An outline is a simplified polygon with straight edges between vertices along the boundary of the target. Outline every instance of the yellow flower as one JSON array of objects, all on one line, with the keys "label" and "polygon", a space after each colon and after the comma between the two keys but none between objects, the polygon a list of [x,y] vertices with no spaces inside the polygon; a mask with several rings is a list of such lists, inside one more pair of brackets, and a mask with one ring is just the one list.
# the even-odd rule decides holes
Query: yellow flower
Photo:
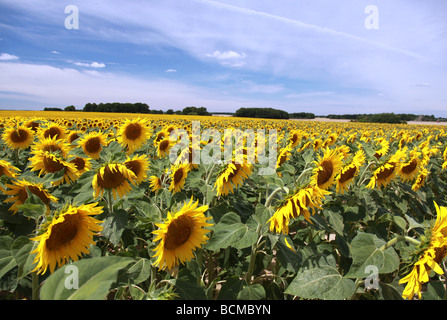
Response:
[{"label": "yellow flower", "polygon": [[275,212],[268,222],[270,225],[270,231],[274,232],[287,234],[289,231],[289,223],[292,218],[296,218],[301,215],[309,222],[312,223],[310,219],[310,209],[314,213],[315,208],[320,208],[321,210],[322,201],[327,194],[331,193],[316,186],[309,186],[299,190],[298,192],[286,198],[277,208]]},{"label": "yellow flower", "polygon": [[127,159],[124,163],[125,166],[135,174],[136,178],[136,183],[139,184],[147,179],[147,172],[149,165],[148,159],[146,155],[136,155],[132,158],[127,157]]},{"label": "yellow flower", "polygon": [[170,178],[171,180],[169,191],[172,191],[174,195],[175,193],[180,192],[184,185],[188,174],[189,166],[188,164],[178,164],[180,165],[176,165],[172,166]]},{"label": "yellow flower", "polygon": [[18,205],[24,204],[28,197],[28,191],[33,194],[40,198],[47,207],[47,212],[48,214],[50,209],[49,206],[50,202],[58,202],[58,199],[50,194],[47,189],[44,188],[43,183],[37,183],[29,182],[23,179],[20,181],[13,181],[13,184],[6,184],[5,186],[11,190],[4,190],[3,193],[12,197],[3,201],[6,202],[14,202],[9,210],[14,212],[14,215],[18,210]]},{"label": "yellow flower", "polygon": [[407,283],[402,295],[405,299],[413,299],[414,295],[417,294],[420,300],[421,294],[422,284],[429,282],[429,274],[431,270],[443,276],[444,272],[439,264],[447,257],[447,207],[440,207],[435,203],[437,215],[435,223],[432,229],[431,228],[430,242],[428,246],[419,258],[419,260],[415,263],[411,272],[399,281],[399,284]]},{"label": "yellow flower", "polygon": [[150,178],[149,176],[150,186],[152,191],[155,192],[161,189],[162,189],[162,179],[157,177],[158,176],[151,176]]},{"label": "yellow flower", "polygon": [[129,153],[133,152],[139,148],[149,139],[150,135],[150,129],[147,125],[147,119],[128,119],[123,123],[118,132],[118,142],[125,147],[127,147]]},{"label": "yellow flower", "polygon": [[54,185],[58,185],[64,183],[64,182],[68,184],[72,181],[74,181],[79,177],[79,173],[77,169],[75,164],[67,161],[60,156],[49,152],[40,152],[30,158],[31,163],[30,165],[31,171],[35,171],[40,170],[38,174],[40,177],[42,174],[55,173],[64,170],[64,174],[62,178],[58,180],[53,182]]},{"label": "yellow flower", "polygon": [[93,197],[96,198],[103,195],[105,190],[112,192],[114,198],[116,201],[117,195],[122,198],[122,197],[130,192],[132,188],[128,182],[134,183],[136,180],[136,175],[129,169],[123,164],[112,163],[103,165],[94,176],[92,182],[93,190]]},{"label": "yellow flower", "polygon": [[243,184],[243,180],[247,178],[252,172],[252,165],[251,165],[244,161],[242,164],[232,162],[224,166],[220,173],[219,173],[214,186],[214,189],[217,189],[217,196],[226,195],[230,192],[233,193],[233,188],[236,188]]},{"label": "yellow flower", "polygon": [[198,201],[194,203],[192,197],[190,202],[185,204],[178,212],[174,213],[168,212],[167,217],[162,224],[156,224],[159,229],[152,232],[155,236],[154,242],[160,241],[155,249],[156,254],[154,255],[157,259],[154,264],[161,270],[167,269],[169,270],[181,263],[191,260],[194,257],[193,252],[208,240],[206,233],[210,232],[205,227],[213,226],[206,221],[212,217],[206,217],[204,213],[208,208],[208,206],[202,206],[198,207]]},{"label": "yellow flower", "polygon": [[38,242],[38,247],[30,253],[37,253],[33,263],[38,263],[34,270],[43,275],[48,268],[52,274],[57,266],[60,267],[65,264],[70,260],[77,261],[82,254],[88,254],[90,246],[95,243],[92,237],[104,228],[98,224],[102,223],[91,216],[102,213],[102,207],[96,207],[97,203],[93,203],[76,207],[70,205],[65,209],[55,215],[43,228],[41,234],[31,240]]},{"label": "yellow flower", "polygon": [[19,171],[20,173],[20,169],[10,164],[8,161],[4,160],[0,160],[0,177],[3,176],[12,177],[10,178],[15,178],[18,173]]},{"label": "yellow flower", "polygon": [[25,149],[29,147],[33,143],[34,139],[34,131],[24,126],[15,127],[6,129],[2,135],[3,139],[8,146],[13,149]]},{"label": "yellow flower", "polygon": [[313,162],[315,165],[313,172],[313,177],[311,178],[312,184],[317,186],[321,189],[327,190],[331,187],[335,180],[335,178],[341,169],[343,155],[336,150],[332,150],[328,148],[324,151],[324,156],[318,155],[318,160]]},{"label": "yellow flower", "polygon": [[95,131],[91,131],[78,140],[77,144],[82,148],[85,154],[93,159],[97,160],[100,156],[100,152],[102,151],[102,146],[107,145],[107,137],[101,132]]},{"label": "yellow flower", "polygon": [[349,186],[357,175],[358,175],[360,168],[363,164],[365,160],[365,156],[363,151],[359,150],[354,156],[352,160],[348,164],[344,165],[336,179],[336,191],[342,193],[348,190]]}]

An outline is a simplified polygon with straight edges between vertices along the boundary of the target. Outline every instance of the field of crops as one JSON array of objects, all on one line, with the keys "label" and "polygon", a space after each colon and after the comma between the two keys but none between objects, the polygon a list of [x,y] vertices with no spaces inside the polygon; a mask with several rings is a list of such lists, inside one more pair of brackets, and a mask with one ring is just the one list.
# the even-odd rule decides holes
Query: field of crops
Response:
[{"label": "field of crops", "polygon": [[[447,131],[443,126],[389,125],[330,122],[267,120],[217,117],[117,114],[74,112],[1,112],[0,117],[0,299],[226,299],[298,300],[303,299],[446,299],[447,211]],[[246,132],[245,136],[231,135],[235,132]]]}]

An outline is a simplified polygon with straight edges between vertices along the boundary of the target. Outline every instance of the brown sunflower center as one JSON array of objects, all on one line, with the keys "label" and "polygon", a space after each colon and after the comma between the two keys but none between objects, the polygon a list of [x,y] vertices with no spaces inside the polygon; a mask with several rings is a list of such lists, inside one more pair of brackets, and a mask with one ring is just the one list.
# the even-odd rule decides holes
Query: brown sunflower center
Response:
[{"label": "brown sunflower center", "polygon": [[318,173],[317,183],[319,187],[320,186],[328,182],[331,178],[333,174],[333,164],[331,161],[325,160],[321,162],[322,171],[321,169]]},{"label": "brown sunflower center", "polygon": [[166,140],[161,141],[159,145],[159,149],[162,151],[166,151],[169,145],[169,140],[164,139]]},{"label": "brown sunflower center", "polygon": [[80,157],[77,157],[71,161],[70,162],[75,164],[77,170],[81,171],[82,170],[85,168],[86,164],[84,159]]},{"label": "brown sunflower center", "polygon": [[44,170],[50,173],[54,173],[59,171],[65,168],[65,166],[60,162],[56,160],[55,161],[53,157],[44,156],[43,160]]},{"label": "brown sunflower center", "polygon": [[85,150],[89,153],[95,153],[100,152],[102,148],[101,147],[100,138],[98,137],[92,137],[85,142],[84,146]]},{"label": "brown sunflower center", "polygon": [[28,132],[22,129],[18,129],[11,132],[10,139],[15,143],[21,143],[27,141],[29,134],[28,136]]},{"label": "brown sunflower center", "polygon": [[[48,204],[50,200],[49,199],[42,190],[35,186],[29,186],[27,187],[30,192],[34,194],[41,199],[44,204]],[[25,188],[20,188],[17,195],[18,195],[18,198],[21,203],[25,203],[28,197],[27,189]]]},{"label": "brown sunflower center", "polygon": [[110,189],[115,188],[119,186],[123,183],[125,182],[125,178],[123,174],[117,169],[112,172],[112,171],[109,166],[106,166],[104,170],[104,174],[102,178],[98,172],[97,177],[97,179],[98,185],[106,189]]},{"label": "brown sunflower center", "polygon": [[75,133],[74,133],[70,135],[68,139],[69,142],[72,143],[74,143],[72,142],[79,138],[79,134]]},{"label": "brown sunflower center", "polygon": [[79,225],[82,219],[82,217],[77,214],[70,214],[65,216],[65,220],[64,221],[54,225],[52,228],[50,236],[46,242],[46,246],[48,250],[53,251],[51,250],[56,250],[68,244],[75,238],[78,233]]},{"label": "brown sunflower center", "polygon": [[164,244],[165,249],[171,250],[179,247],[188,241],[193,230],[194,226],[194,219],[188,216],[182,215],[170,223],[165,237]]},{"label": "brown sunflower center", "polygon": [[142,131],[143,130],[140,124],[136,123],[131,123],[127,125],[125,131],[126,138],[130,140],[136,140],[141,137]]},{"label": "brown sunflower center", "polygon": [[44,136],[46,138],[51,138],[56,137],[56,139],[61,139],[62,137],[62,131],[60,128],[56,127],[51,127],[46,130],[45,129]]},{"label": "brown sunflower center", "polygon": [[125,162],[125,166],[130,170],[137,176],[141,172],[142,168],[140,162],[139,162],[135,160],[133,161],[131,161]]},{"label": "brown sunflower center", "polygon": [[377,179],[380,180],[384,180],[391,176],[393,173],[395,169],[395,167],[393,166],[389,168],[384,168],[382,171],[377,174]]},{"label": "brown sunflower center", "polygon": [[184,175],[183,169],[179,169],[174,172],[174,184],[179,184],[182,179]]},{"label": "brown sunflower center", "polygon": [[416,159],[412,159],[410,163],[402,167],[402,172],[406,174],[410,174],[414,172],[414,171],[417,167],[417,161]]},{"label": "brown sunflower center", "polygon": [[356,166],[352,166],[345,171],[340,174],[339,182],[342,183],[343,183],[349,180],[354,177],[355,174],[357,170],[357,168]]}]

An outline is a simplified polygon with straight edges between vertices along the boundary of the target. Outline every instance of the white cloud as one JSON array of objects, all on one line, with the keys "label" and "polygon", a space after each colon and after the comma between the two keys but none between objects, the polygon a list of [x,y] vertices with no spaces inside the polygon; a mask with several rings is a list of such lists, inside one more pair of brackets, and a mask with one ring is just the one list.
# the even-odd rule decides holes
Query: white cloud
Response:
[{"label": "white cloud", "polygon": [[[168,79],[159,78],[153,79],[145,79],[134,76],[93,70],[79,70],[72,68],[59,68],[47,65],[3,62],[0,66],[0,99],[22,101],[24,106],[38,108],[55,105],[63,106],[70,105],[82,107],[89,102],[147,102],[152,109],[178,109],[189,105],[206,106],[210,111],[227,110],[229,105],[233,107],[247,104],[246,100],[233,97],[229,98],[203,88]],[[12,107],[2,102],[0,108],[8,108]]]},{"label": "white cloud", "polygon": [[106,65],[103,63],[94,62],[90,63],[76,62],[72,63],[77,66],[85,67],[98,68],[104,68]]},{"label": "white cloud", "polygon": [[0,60],[4,61],[11,60],[16,60],[20,58],[18,57],[17,56],[6,53],[1,53],[0,56]]},{"label": "white cloud", "polygon": [[177,72],[177,70],[175,69],[168,69],[166,70],[165,71],[165,72],[172,73]]},{"label": "white cloud", "polygon": [[61,54],[61,52],[54,50],[50,53],[57,54]]},{"label": "white cloud", "polygon": [[229,50],[221,52],[222,51],[216,50],[212,54],[208,54],[205,56],[216,58],[220,60],[233,59],[245,58],[245,53],[239,53],[235,51]]}]

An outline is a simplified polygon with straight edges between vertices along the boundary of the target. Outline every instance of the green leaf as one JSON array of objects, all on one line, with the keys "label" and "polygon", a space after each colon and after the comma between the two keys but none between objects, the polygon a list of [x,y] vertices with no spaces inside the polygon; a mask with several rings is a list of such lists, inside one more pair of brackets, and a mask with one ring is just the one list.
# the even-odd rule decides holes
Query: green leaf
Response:
[{"label": "green leaf", "polygon": [[[107,295],[112,285],[117,279],[119,271],[123,269],[128,265],[135,260],[125,257],[108,256],[104,257],[100,257],[80,260],[72,264],[68,264],[56,270],[53,274],[49,276],[42,286],[40,293],[40,300],[103,300]],[[78,285],[76,290],[75,283]]]},{"label": "green leaf", "polygon": [[258,300],[265,299],[266,295],[265,290],[263,286],[259,284],[255,284],[253,285],[245,286],[239,293],[237,297],[238,300]]},{"label": "green leaf", "polygon": [[205,290],[198,284],[198,281],[191,270],[184,268],[179,271],[177,279],[175,285],[175,292],[179,295],[179,299],[188,300],[205,300],[206,298]]},{"label": "green leaf", "polygon": [[112,244],[116,245],[120,242],[121,236],[123,232],[126,227],[128,219],[128,214],[125,210],[121,209],[110,214],[110,215],[102,224],[103,228],[102,232],[104,236],[108,238],[112,243]]},{"label": "green leaf", "polygon": [[231,246],[237,249],[242,249],[253,245],[257,240],[257,232],[247,225],[242,223],[239,215],[233,212],[229,212],[222,217],[219,223],[215,225],[212,229],[214,232],[207,245],[206,248],[214,251]]},{"label": "green leaf", "polygon": [[141,259],[129,268],[127,272],[130,276],[131,277],[129,277],[132,282],[132,283],[137,284],[145,281],[149,278],[151,270],[151,264],[149,260],[145,258],[141,258]]},{"label": "green leaf", "polygon": [[351,249],[353,262],[349,271],[346,276],[350,278],[360,278],[369,276],[370,272],[365,272],[365,268],[369,266],[376,266],[381,274],[394,272],[399,266],[399,257],[395,251],[391,246],[383,251],[379,249],[386,243],[375,235],[366,233],[360,233],[351,241]]},{"label": "green leaf", "polygon": [[287,288],[285,293],[307,299],[343,300],[352,296],[355,291],[355,285],[353,281],[344,277],[338,272],[334,256],[328,256],[326,257],[321,257],[317,264],[297,274],[297,275]]},{"label": "green leaf", "polygon": [[244,281],[242,280],[237,276],[231,276],[233,277],[228,277],[224,283],[223,283],[219,293],[218,300],[235,300],[242,289],[243,287]]},{"label": "green leaf", "polygon": [[339,234],[339,235],[343,235],[344,226],[343,219],[342,215],[338,212],[336,212],[341,210],[337,207],[333,207],[325,210],[323,210],[323,214],[326,218],[327,219],[329,224],[335,232]]},{"label": "green leaf", "polygon": [[28,197],[23,204],[19,205],[17,205],[17,208],[22,211],[24,216],[37,220],[46,213],[47,209],[46,205],[45,205],[39,197],[34,194],[30,192],[28,192]]},{"label": "green leaf", "polygon": [[31,240],[25,236],[19,236],[14,242],[11,248],[11,252],[14,258],[19,269],[19,278],[22,278],[30,273],[35,267],[33,262],[34,260],[35,254],[31,254],[37,244],[37,243]]}]

